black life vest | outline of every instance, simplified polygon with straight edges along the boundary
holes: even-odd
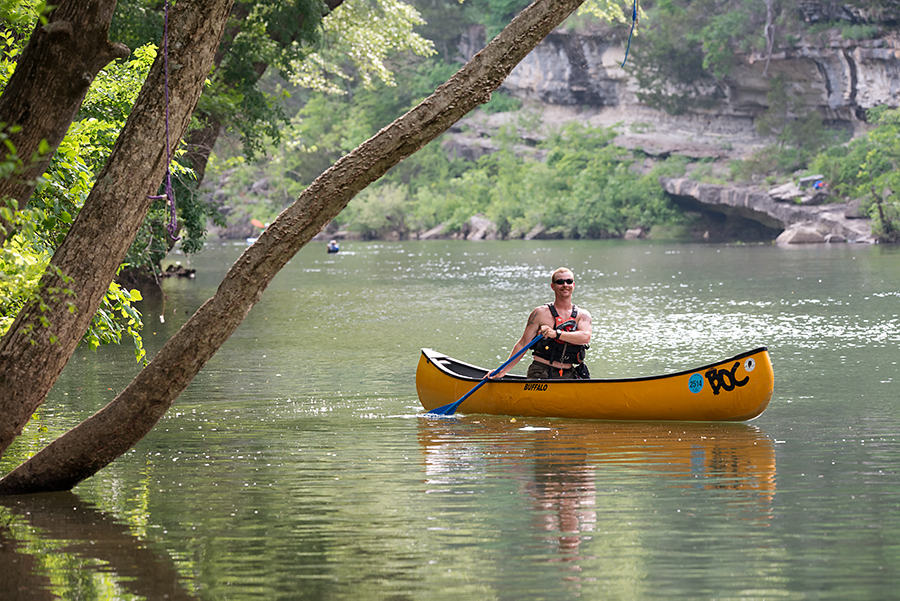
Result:
[[[545,339],[538,342],[532,349],[534,355],[552,362],[568,363],[575,364],[583,363],[589,345],[578,345],[569,343],[556,339]],[[555,321],[557,327],[569,319],[576,320],[578,311],[574,304],[570,317],[565,318],[559,315],[553,303],[549,303],[548,307]],[[561,329],[565,331],[576,331],[577,325],[573,324]]]

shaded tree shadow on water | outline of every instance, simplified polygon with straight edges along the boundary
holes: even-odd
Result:
[[[85,597],[84,587],[90,587],[90,573],[97,572],[113,575],[117,587],[147,599],[194,600],[199,598],[184,588],[184,582],[171,558],[153,551],[146,542],[135,536],[127,525],[82,500],[73,492],[0,497],[0,588],[4,599],[11,601]],[[44,561],[48,554],[55,558],[64,557],[64,561]],[[100,596],[88,593],[87,599]]]

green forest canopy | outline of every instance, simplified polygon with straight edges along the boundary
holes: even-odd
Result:
[[[210,174],[228,207],[223,207],[192,191],[190,168],[173,163],[179,190],[179,219],[187,235],[182,247],[189,252],[201,249],[208,219],[226,222],[270,221],[328,165],[420,100],[460,66],[457,38],[472,26],[481,26],[489,37],[528,3],[524,0],[492,0],[459,4],[456,0],[401,2],[382,0],[378,3],[347,2],[343,19],[309,22],[293,52],[282,52],[257,33],[239,41],[238,48],[254,47],[258,58],[276,67],[262,79],[248,79],[245,88],[212,85],[201,101],[201,114],[222,114],[229,133],[210,161]],[[539,225],[555,235],[577,238],[618,237],[629,228],[684,224],[687,217],[663,195],[657,177],[682,174],[689,160],[677,157],[658,163],[648,174],[637,169],[645,156],[612,145],[615,131],[573,125],[551,133],[536,146],[526,144],[520,136],[540,123],[540,115],[522,108],[521,101],[498,91],[482,112],[511,112],[516,118],[492,140],[499,150],[474,162],[448,156],[437,141],[402,163],[351,203],[334,224],[367,238],[412,235],[443,223],[447,232],[459,231],[478,212],[496,223],[501,237],[519,237]],[[78,210],[112,146],[155,54],[162,23],[158,4],[147,0],[120,1],[113,32],[134,46],[132,56],[109,66],[97,79],[27,211],[0,208],[20,233],[0,250],[0,334],[26,300]],[[740,53],[766,51],[766,2],[713,0],[647,0],[628,66],[641,86],[644,102],[676,113],[704,100],[696,89],[726,77]],[[849,142],[827,132],[817,114],[796,115],[796,101],[778,78],[771,79],[770,110],[758,123],[777,143],[731,168],[734,181],[762,175],[773,181],[802,169],[823,173],[840,198],[864,198],[884,241],[899,241],[898,111],[882,107],[869,112],[870,135]],[[131,336],[141,360],[140,316],[131,306],[141,295],[114,284],[84,341],[93,347]],[[4,26],[0,31],[0,90],[6,84],[42,3],[4,1]],[[783,2],[774,20],[774,50],[829,28],[840,28],[847,38],[883,35],[882,25],[839,22],[808,23]],[[162,231],[164,206],[154,207],[129,255],[129,263],[154,268],[170,249]],[[369,53],[359,52],[373,11],[397,24]],[[892,1],[846,3],[866,8],[874,17],[893,5]],[[588,11],[570,18],[569,28],[597,24]],[[16,171],[15,153],[7,153],[1,172],[5,177]],[[630,4],[622,1],[619,28],[627,32]],[[265,195],[250,193],[254,182],[266,181]],[[239,60],[228,67],[235,73],[247,68]]]
[[[482,112],[511,112],[514,123],[501,131],[491,143],[500,151],[475,161],[453,158],[441,150],[439,141],[407,160],[350,204],[334,225],[366,238],[407,237],[444,223],[446,232],[461,231],[470,217],[479,212],[497,224],[501,236],[520,237],[537,226],[564,237],[617,237],[630,228],[685,224],[686,216],[666,199],[656,180],[661,175],[681,175],[689,161],[681,156],[658,162],[650,174],[636,169],[645,157],[641,153],[608,147],[614,132],[574,126],[550,134],[536,147],[522,138],[540,125],[540,115],[515,98],[498,91]],[[471,25],[481,25],[488,32],[525,2],[499,1],[477,4],[421,3],[427,23],[421,31],[435,41],[436,55],[426,57],[397,56],[391,63],[397,85],[353,83],[340,95],[317,91],[295,93],[296,108],[289,143],[273,146],[264,161],[250,162],[220,146],[215,167],[219,195],[227,200],[233,222],[255,218],[266,223],[339,154],[376,132],[397,111],[419,100],[456,67],[455,38]],[[641,3],[645,13],[627,67],[641,84],[640,96],[647,104],[676,113],[704,104],[702,91],[728,75],[735,59],[748,52],[766,52],[766,5],[758,1],[673,0]],[[773,183],[799,172],[824,172],[838,200],[861,197],[877,218],[875,229],[886,241],[895,239],[896,199],[872,194],[872,184],[881,191],[898,189],[882,179],[892,179],[891,159],[879,160],[874,171],[860,168],[866,155],[883,157],[892,151],[884,147],[895,129],[893,111],[882,108],[871,111],[869,121],[876,126],[869,136],[849,142],[840,131],[830,131],[816,112],[803,112],[783,79],[770,78],[769,110],[756,121],[761,134],[775,142],[750,158],[732,163],[729,177],[706,178],[719,183],[761,180]],[[796,43],[800,38],[838,29],[847,38],[885,34],[883,26],[837,21],[806,22],[795,8],[784,5],[775,13],[773,51]],[[891,2],[855,2],[876,18]],[[569,27],[590,26],[590,15],[570,17]],[[585,157],[582,163],[569,159],[575,155]],[[264,193],[251,190],[263,182]]]

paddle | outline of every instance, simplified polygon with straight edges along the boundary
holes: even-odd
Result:
[[[478,384],[458,400],[450,404],[439,407],[428,412],[437,415],[450,415],[454,414],[458,406],[490,379],[482,379]],[[490,374],[492,375],[498,372],[504,368],[519,357],[539,340],[544,337],[539,333],[535,338],[524,347]]]
[[[476,386],[458,400],[453,403],[439,407],[427,413],[438,415],[450,415],[454,414],[458,406],[490,379],[482,379]],[[500,371],[518,358],[538,341],[544,337],[539,334],[523,348],[512,356],[498,368],[490,373],[493,375]],[[576,325],[575,320],[570,319],[558,326],[558,330]]]

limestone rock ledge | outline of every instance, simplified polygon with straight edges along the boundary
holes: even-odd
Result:
[[[870,220],[847,217],[848,213],[852,214],[852,203],[836,203],[811,206],[777,201],[765,191],[751,186],[731,186],[702,183],[685,178],[663,178],[659,180],[665,192],[679,205],[688,210],[717,213],[729,218],[744,219],[759,223],[768,228],[783,232],[775,240],[782,243],[839,242],[873,242]]]

